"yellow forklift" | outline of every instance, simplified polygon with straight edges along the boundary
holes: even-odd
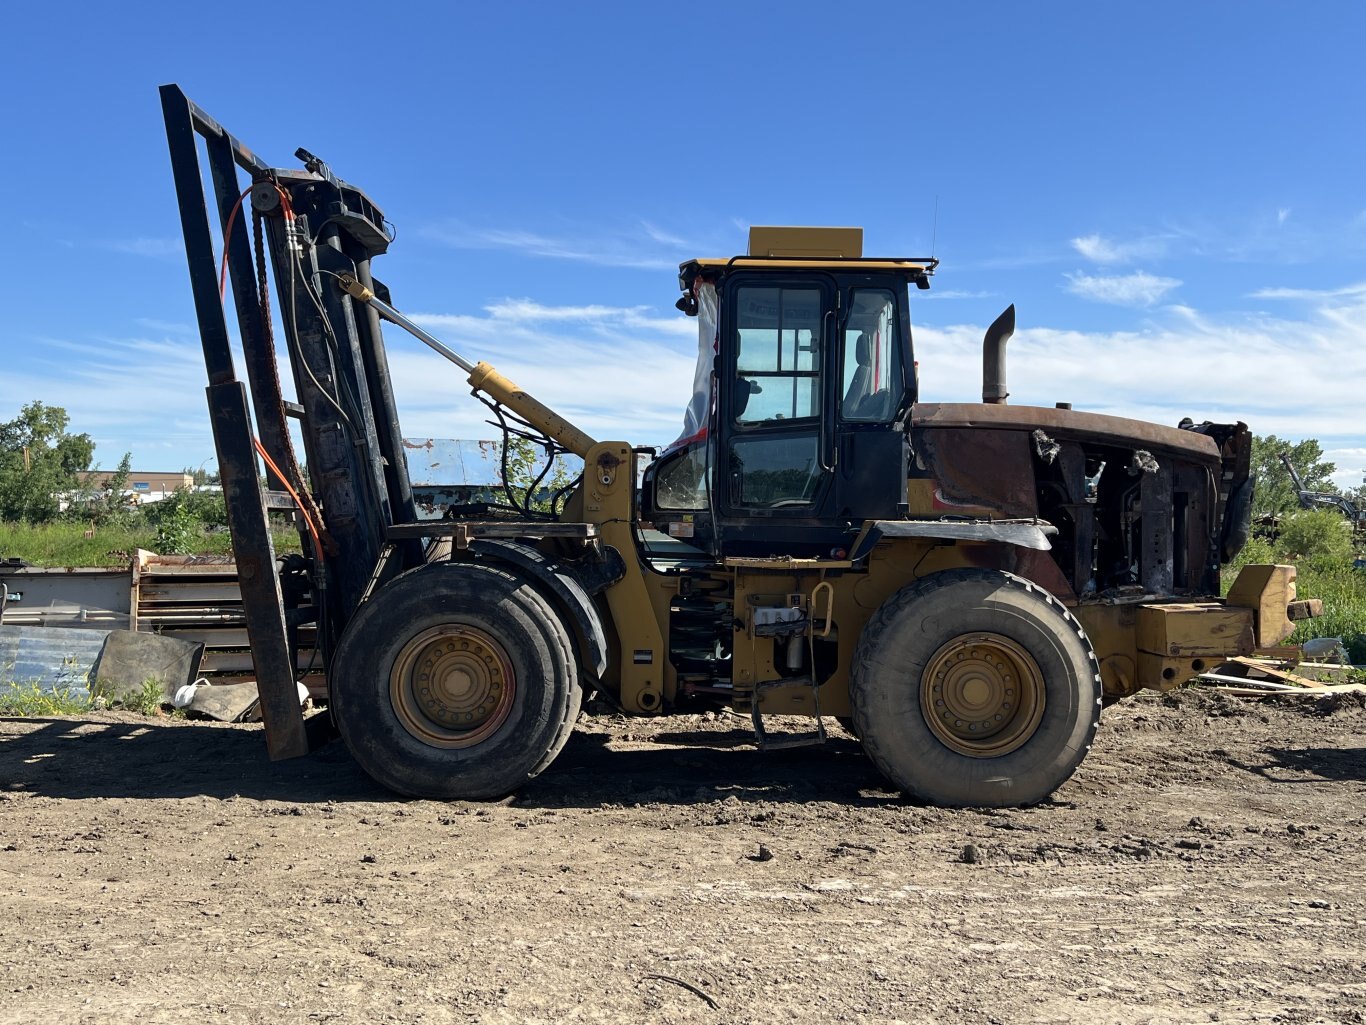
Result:
[[[745,255],[683,262],[677,307],[698,322],[698,371],[682,437],[661,452],[589,436],[482,362],[468,360],[401,314],[371,268],[395,236],[376,203],[303,149],[300,169],[269,167],[170,84],[161,94],[209,380],[208,398],[272,757],[302,754],[333,725],[365,771],[398,793],[437,798],[498,798],[548,768],[570,735],[585,695],[596,691],[628,713],[651,716],[723,706],[750,716],[760,748],[823,743],[827,716],[843,720],[887,779],[911,797],[947,806],[1016,806],[1042,801],[1072,774],[1089,749],[1103,704],[1147,688],[1173,688],[1217,661],[1280,642],[1317,604],[1295,600],[1293,567],[1248,566],[1223,601],[1218,576],[1248,537],[1252,490],[1246,425],[1185,422],[1172,428],[1070,409],[1007,405],[1004,348],[1014,328],[1013,306],[986,333],[982,403],[926,403],[919,394],[910,323],[910,297],[931,285],[935,259],[864,257],[860,229],[753,228]],[[520,489],[506,479],[503,503],[450,507],[440,520],[416,516],[380,324],[401,327],[456,364],[509,438],[528,438],[583,465],[580,477],[547,498],[542,480]],[[295,696],[300,630],[313,630],[328,673],[329,716],[302,720]],[[271,510],[294,514],[305,554],[277,559],[267,526]],[[220,273],[230,280],[248,380],[239,381],[229,344]],[[269,293],[273,284],[295,399],[283,394]],[[811,729],[794,734],[765,728],[769,715],[804,716]],[[210,228],[201,154],[206,162],[219,227]],[[288,419],[295,419],[307,459],[294,454]],[[611,389],[610,354],[604,353],[603,389]]]

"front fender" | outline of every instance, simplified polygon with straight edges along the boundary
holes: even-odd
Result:
[[[479,539],[470,541],[468,550],[478,558],[511,566],[532,580],[559,611],[571,618],[580,636],[583,659],[600,679],[606,672],[608,657],[607,637],[600,613],[590,597],[590,588],[596,592],[624,575],[624,564],[619,554],[610,547],[604,549],[604,561],[593,568],[591,574],[578,573],[572,565],[553,559],[527,544],[505,540]],[[590,576],[586,587],[580,576]]]

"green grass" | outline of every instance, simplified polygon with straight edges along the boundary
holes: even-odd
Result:
[[[1315,568],[1300,563],[1297,573],[1296,589],[1298,598],[1321,598],[1324,604],[1324,615],[1300,623],[1288,643],[1301,644],[1316,637],[1341,637],[1354,665],[1366,663],[1366,571],[1354,570],[1350,566],[1331,568]]]
[[[0,558],[19,558],[40,567],[109,567],[126,565],[133,551],[139,548],[157,552],[157,529],[149,525],[132,526],[115,524],[94,528],[91,538],[84,535],[91,530],[86,523],[65,521],[46,525],[0,522]],[[209,532],[197,527],[190,548],[196,554],[232,555],[230,536],[227,531]],[[292,526],[272,530],[277,553],[300,551],[298,535]]]
[[[12,682],[0,682],[0,716],[33,717],[80,714],[91,707],[91,700],[83,695],[75,694],[68,686],[52,690],[44,690],[35,682],[22,683]]]
[[[0,524],[0,556],[21,559],[38,566],[111,566],[126,565],[129,556],[110,554],[114,552],[132,553],[135,549],[148,547],[155,534],[153,529],[113,525],[96,529],[90,538],[83,536],[89,529],[87,525],[79,522],[61,522],[43,525],[5,522]]]
[[[0,673],[0,716],[23,717],[37,717],[53,715],[77,715],[94,709],[119,708],[147,716],[161,715],[164,699],[162,682],[156,678],[147,678],[139,689],[112,701],[98,694],[84,695],[68,685],[49,689],[42,688],[36,681],[20,682],[7,679]]]
[[[1297,645],[1318,637],[1341,637],[1353,664],[1366,665],[1366,571],[1353,569],[1351,559],[1355,553],[1348,550],[1347,554],[1322,552],[1306,558],[1297,558],[1283,550],[1278,551],[1279,545],[1261,538],[1253,538],[1232,566],[1226,568],[1224,575],[1224,592],[1244,564],[1269,563],[1292,564],[1297,567],[1296,594],[1299,599],[1318,598],[1324,602],[1324,615],[1300,622],[1286,643]]]
[[[127,693],[120,699],[110,704],[145,715],[152,716],[160,714],[164,699],[162,682],[157,678],[149,678],[143,682],[139,690]]]

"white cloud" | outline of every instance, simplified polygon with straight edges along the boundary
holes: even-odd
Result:
[[[1180,286],[1181,280],[1156,276],[1143,271],[1138,271],[1127,275],[1110,276],[1075,273],[1066,275],[1068,279],[1067,291],[1087,299],[1123,306],[1140,307],[1152,306],[1159,301],[1170,291]]]
[[[517,229],[474,228],[458,223],[423,228],[423,236],[456,248],[477,250],[506,249],[537,256],[612,267],[658,270],[675,270],[683,257],[676,252],[680,247],[672,240],[648,226],[642,226],[640,234],[614,236],[586,234],[569,239]]]
[[[157,332],[168,335],[187,335],[195,332],[197,328],[187,323],[168,321],[146,317],[139,317],[133,321],[138,327],[148,331]]]
[[[696,334],[696,322],[681,316],[657,317],[649,315],[650,307],[644,305],[632,307],[613,307],[598,305],[570,306],[546,306],[526,298],[504,300],[484,307],[492,319],[522,322],[575,322],[590,325],[616,324],[627,327],[690,337]],[[412,319],[424,316],[431,322],[440,322],[440,315],[418,315]]]
[[[647,307],[619,308],[597,305],[571,306],[546,306],[529,299],[509,299],[486,306],[485,310],[496,319],[528,321],[599,321],[636,315]]]
[[[1167,305],[1150,313],[1139,330],[1086,332],[1022,322],[1006,353],[1011,403],[1047,406],[1065,400],[1082,409],[1168,424],[1187,417],[1247,422],[1255,433],[1293,439],[1316,437],[1338,467],[1338,486],[1356,487],[1366,466],[1366,428],[1362,427],[1360,382],[1366,379],[1366,290],[1328,296],[1286,318],[1257,314],[1211,318],[1190,306]],[[443,341],[472,360],[484,359],[596,439],[619,438],[640,444],[663,444],[678,436],[690,391],[697,348],[695,319],[645,306],[550,305],[515,297],[469,313],[427,313],[417,318]],[[96,438],[98,460],[109,467],[128,449],[140,470],[176,469],[212,459],[213,447],[204,395],[205,375],[198,339],[170,324],[163,333],[149,328],[131,336],[35,340],[43,362],[12,360],[5,373],[6,395],[67,407],[74,428]],[[384,326],[404,435],[468,439],[494,436],[485,407],[469,396],[464,374],[400,330]],[[959,306],[920,307],[915,337],[924,401],[977,401],[980,397],[982,324],[956,324],[931,317]],[[0,421],[18,412],[0,410]]]
[[[79,342],[58,338],[37,339],[37,346],[47,355],[43,363],[20,365],[13,359],[6,371],[6,390],[26,401],[36,400],[64,408],[69,414],[71,431],[90,434],[96,445],[96,461],[107,468],[116,464],[125,451],[132,451],[136,470],[178,470],[192,460],[197,464],[214,453],[205,398],[206,375],[199,342],[178,338],[136,336],[123,338],[101,337]]]
[[[1330,477],[1341,490],[1354,490],[1366,484],[1366,447],[1325,448],[1323,460],[1336,464],[1336,470]]]
[[[641,228],[652,241],[677,249],[686,250],[693,248],[687,241],[660,228],[646,221],[641,221]]]
[[[1185,416],[1227,422],[1244,420],[1255,434],[1319,439],[1343,471],[1366,463],[1366,431],[1360,415],[1360,381],[1366,378],[1366,297],[1350,310],[1316,309],[1302,320],[1248,316],[1209,318],[1190,308],[1165,307],[1148,326],[1136,331],[1086,332],[1021,324],[1006,350],[1011,403],[1051,406],[1058,401],[1073,402],[1075,408],[1173,425]],[[915,335],[923,401],[980,401],[982,325],[927,326],[921,323]],[[1314,368],[1332,368],[1331,373],[1314,372]],[[1344,453],[1361,452],[1354,460]]]
[[[916,294],[919,301],[932,300],[977,299],[990,298],[997,294],[987,291],[955,290],[951,289],[937,290],[932,288],[927,292]]]
[[[664,444],[678,436],[690,394],[697,343],[697,320],[647,307],[553,306],[523,298],[502,300],[472,314],[417,314],[413,318],[469,360],[486,360],[549,407],[598,439],[619,438],[642,444]],[[89,433],[97,444],[97,460],[108,467],[131,449],[135,468],[142,470],[176,469],[212,460],[214,449],[205,396],[206,377],[199,340],[186,325],[164,324],[165,331],[121,338],[39,339],[38,346],[47,355],[42,364],[6,368],[6,393],[66,408],[74,431]],[[489,410],[470,396],[464,373],[396,327],[385,325],[388,359],[404,434],[410,436],[475,439],[494,437],[497,430],[487,424]],[[234,353],[239,377],[246,378],[240,351]],[[293,397],[288,370],[283,371],[286,397]],[[0,408],[0,421],[16,415],[12,413]]]
[[[1096,234],[1071,239],[1071,246],[1085,258],[1097,263],[1112,264],[1128,263],[1140,259],[1152,259],[1164,255],[1166,248],[1166,238],[1157,236],[1148,236],[1124,242],[1116,242]]]
[[[486,359],[528,392],[597,439],[620,438],[643,444],[667,443],[678,435],[690,393],[697,346],[697,321],[680,315],[661,315],[647,307],[547,306],[528,299],[508,299],[487,306],[482,315],[422,313],[411,317],[470,360]],[[405,435],[452,438],[491,437],[495,430],[486,424],[489,410],[473,399],[462,399],[464,375],[394,328],[386,327],[390,366]]]
[[[1366,297],[1366,282],[1333,289],[1320,290],[1272,287],[1261,289],[1250,294],[1251,298],[1262,299],[1319,300],[1338,298],[1347,298]]]
[[[1289,217],[1291,213],[1291,208],[1279,208],[1277,211],[1277,225],[1283,225]]]

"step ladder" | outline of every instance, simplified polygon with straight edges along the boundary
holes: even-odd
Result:
[[[822,745],[828,738],[820,711],[819,698],[819,686],[811,676],[801,676],[760,682],[755,685],[751,702],[751,718],[759,749],[763,751]],[[789,688],[808,688],[812,695],[814,716],[816,727],[815,731],[798,734],[775,736],[767,732],[762,721],[761,694]]]

